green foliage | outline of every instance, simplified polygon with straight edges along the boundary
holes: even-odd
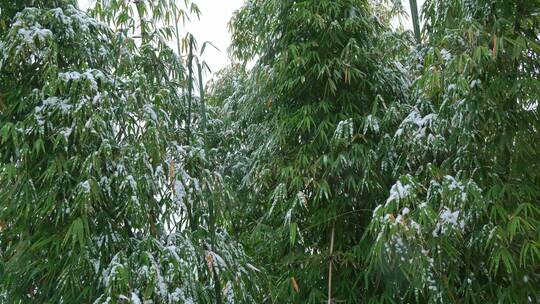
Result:
[[[255,253],[270,275],[272,302],[319,302],[330,297],[348,302],[431,302],[452,303],[486,301],[524,302],[537,300],[538,239],[539,210],[535,205],[540,190],[537,172],[538,112],[538,3],[518,1],[428,1],[423,9],[425,46],[408,49],[410,42],[390,33],[370,16],[374,13],[383,25],[394,9],[380,1],[373,6],[360,1],[250,1],[232,20],[233,43],[232,52],[241,60],[257,60],[248,78],[243,69],[226,71],[214,95],[234,123],[226,125],[241,143],[231,146],[240,178],[234,178],[238,194],[246,200],[236,215],[246,221],[236,233]],[[333,290],[327,288],[329,259],[334,263]],[[331,241],[331,226],[336,223],[335,253],[327,254]],[[414,83],[409,90],[408,79]]]
[[[80,11],[72,0],[0,1],[0,297],[0,303],[384,303],[535,303],[540,301],[540,149],[540,114],[540,0],[427,0],[423,8],[422,33],[417,12],[412,10],[415,33],[391,30],[392,19],[404,14],[401,0],[248,0],[229,23],[233,41],[230,51],[237,62],[219,72],[208,85],[202,81],[208,67],[202,59],[208,41],[199,46],[192,33],[180,38],[182,24],[202,12],[190,1],[157,0],[153,1],[97,0],[87,13]]]
[[[517,1],[428,1],[425,6],[426,28],[429,33],[428,45],[420,51],[419,58],[422,63],[417,73],[410,113],[394,136],[395,149],[403,158],[404,175],[393,185],[390,198],[375,210],[371,228],[378,241],[372,246],[371,267],[407,282],[392,293],[410,301],[434,303],[474,303],[478,302],[531,303],[538,300],[539,238],[540,210],[536,203],[540,196],[540,182],[537,144],[540,124],[538,113],[539,87],[538,83],[539,70],[538,3]]]
[[[396,127],[401,114],[397,106],[405,97],[402,91],[408,85],[401,66],[383,46],[382,42],[394,42],[397,49],[402,42],[371,15],[371,7],[367,1],[250,1],[232,20],[233,43],[232,48],[237,57],[247,60],[258,58],[248,92],[254,94],[243,97],[258,114],[250,123],[257,126],[259,135],[250,135],[249,139],[256,138],[253,148],[248,149],[249,156],[245,178],[251,190],[263,194],[253,197],[255,204],[263,204],[265,211],[254,227],[253,238],[265,240],[266,251],[257,253],[260,265],[267,265],[274,282],[270,291],[274,302],[286,302],[319,303],[327,298],[325,289],[330,258],[334,264],[332,299],[352,302],[367,293],[360,288],[363,279],[362,266],[364,256],[359,243],[373,207],[385,197],[392,169],[383,165],[392,138],[385,135]],[[335,251],[329,256],[330,228],[335,221]]]
[[[138,20],[132,17],[132,6],[117,6],[121,2],[107,1],[108,6],[98,3],[94,13],[106,21],[114,20],[115,31],[64,1],[50,6],[24,8],[10,19],[9,29],[0,38],[0,131],[0,198],[3,202],[0,211],[0,293],[8,303],[123,303],[127,302],[180,303],[186,302],[211,303],[222,296],[230,301],[253,303],[257,284],[246,284],[257,270],[249,264],[240,245],[209,221],[208,199],[219,199],[219,195],[211,193],[220,187],[219,172],[212,170],[212,159],[206,159],[203,146],[196,140],[186,141],[186,114],[182,94],[185,78],[182,59],[166,45],[172,32],[156,27],[157,23],[170,21],[164,12],[151,6],[136,6]],[[145,24],[142,37],[138,37],[137,28],[140,23]],[[224,289],[210,292],[219,280]],[[123,14],[131,17],[124,20],[118,16]]]

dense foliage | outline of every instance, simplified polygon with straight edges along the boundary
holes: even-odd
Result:
[[[539,135],[538,102],[540,98],[540,47],[538,34],[540,3],[536,1],[429,1],[426,6],[426,44],[418,50],[418,68],[408,115],[394,135],[394,147],[403,158],[401,176],[392,187],[390,197],[374,213],[372,228],[378,239],[372,248],[372,265],[385,272],[391,272],[406,283],[398,287],[392,293],[410,301],[449,303],[473,302],[534,303],[539,300],[540,272],[540,222]]]
[[[407,85],[406,75],[401,72],[402,66],[385,47],[389,43],[403,43],[372,15],[367,1],[281,1],[250,1],[233,19],[233,50],[238,57],[247,60],[259,57],[253,70],[251,84],[258,87],[250,101],[254,107],[264,107],[263,121],[256,121],[260,132],[265,132],[251,152],[249,159],[248,186],[251,191],[262,193],[260,203],[265,206],[260,223],[256,226],[253,237],[264,240],[263,246],[271,245],[270,249],[258,255],[263,265],[267,263],[275,285],[271,290],[273,302],[284,302],[288,299],[304,303],[319,303],[329,296],[352,303],[364,294],[362,265],[368,251],[360,241],[377,202],[383,200],[390,185],[392,168],[385,163],[392,140],[387,134],[397,127],[400,117],[400,107]]]
[[[202,13],[191,1],[160,0],[150,1],[97,0],[87,13],[78,9],[76,1],[67,0],[0,1],[0,303],[502,303],[540,303],[540,114],[540,0],[426,0],[422,10],[422,31],[416,10],[412,9],[414,32],[394,28],[394,20],[405,13],[400,0],[247,0],[230,22],[233,63],[204,84],[204,49],[192,34],[182,35],[184,23]]]
[[[121,2],[98,3],[94,13],[106,21],[114,15],[115,32],[105,23],[95,20],[69,3],[38,2],[3,20],[10,26],[2,35],[0,70],[2,83],[1,94],[0,198],[3,202],[0,216],[1,230],[0,243],[1,249],[0,288],[7,303],[116,303],[131,302],[176,303],[189,301],[212,303],[223,298],[253,302],[251,291],[258,285],[244,283],[256,269],[248,263],[241,247],[210,221],[207,201],[220,182],[219,172],[214,170],[211,161],[205,157],[199,133],[189,131],[188,111],[183,94],[188,80],[192,85],[182,61],[166,44],[174,30],[154,25],[168,21],[172,10],[178,16],[185,14],[171,2],[161,2],[167,13],[162,16],[154,7],[135,6],[137,14],[131,14],[133,6]],[[226,291],[211,292],[220,282]],[[138,24],[145,24],[143,32],[138,31]]]

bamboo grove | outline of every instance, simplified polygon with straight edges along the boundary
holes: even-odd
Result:
[[[87,12],[79,9],[75,0],[0,1],[0,303],[135,303],[540,303],[540,0],[426,0],[419,12],[415,0],[408,1],[410,11],[398,0],[247,0],[229,22],[231,64],[205,81],[213,69],[204,62],[205,50],[214,46],[185,31],[184,26],[204,13],[190,0],[95,0]],[[395,23],[407,13],[413,18],[411,32]]]

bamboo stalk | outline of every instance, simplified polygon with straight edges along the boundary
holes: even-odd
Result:
[[[175,6],[173,9],[173,15],[175,22],[175,34],[177,50],[178,54],[177,54],[179,58],[181,56],[181,52],[180,37],[178,24],[179,20],[179,18],[177,15],[177,9]]]
[[[413,24],[414,33],[417,41],[419,43],[421,42],[421,38],[420,27],[418,11],[417,2],[416,0],[409,0],[411,13]]]
[[[328,299],[327,304],[331,304],[333,303],[332,298],[332,283],[333,263],[333,251],[334,247],[335,229],[335,220],[332,225],[331,237],[330,252],[329,263],[328,284]]]
[[[211,250],[213,251],[215,247],[215,214],[213,201],[213,197],[209,197],[208,203],[209,207],[209,227],[211,239]],[[212,269],[214,281],[214,289],[215,293],[216,301],[217,304],[222,304],[221,289],[219,278],[214,264],[212,264]]]
[[[206,153],[207,152],[206,131],[206,123],[207,117],[206,117],[205,94],[205,88],[203,83],[202,72],[202,66],[197,58],[197,62],[198,78],[199,84],[201,125],[202,132],[203,138],[203,145]],[[208,198],[209,218],[209,226],[211,241],[211,250],[213,251],[215,247],[215,213],[213,193],[210,193],[210,197]],[[214,264],[211,264],[211,270],[213,275],[214,281],[214,286],[216,301],[217,304],[222,304],[221,288],[219,278]]]
[[[197,62],[199,80],[200,98],[200,108],[202,124],[203,142],[204,148],[207,153],[206,130],[206,118],[205,93],[205,89],[203,84],[202,73],[202,69],[201,64]],[[213,251],[215,247],[215,214],[214,201],[213,194],[211,193],[208,201],[209,211],[209,227],[211,235],[211,245]],[[212,265],[212,270],[214,274],[214,287],[216,296],[216,300],[217,304],[222,304],[220,281],[216,270],[214,265]]]
[[[188,109],[187,126],[186,124],[187,130],[187,139],[189,145],[191,134],[191,116],[192,108],[193,74],[193,46],[194,40],[193,42],[193,37],[190,33],[188,39],[189,48],[188,57]]]
[[[140,32],[142,44],[143,45],[148,42],[148,35],[146,25],[146,23],[144,19],[145,6],[143,2],[136,1],[135,4],[138,16],[139,16],[140,28]]]
[[[203,139],[205,148],[206,150],[206,129],[207,119],[206,115],[205,94],[205,88],[203,83],[202,74],[202,68],[201,64],[197,61],[198,75],[199,80],[200,98],[200,104],[201,126],[203,135]]]
[[[145,13],[145,3],[137,1],[135,4],[140,23],[141,45],[142,46],[150,42],[149,37],[147,31],[146,23],[144,19]],[[158,236],[158,221],[156,213],[151,209],[148,215],[149,216],[150,234],[152,237],[157,238]]]

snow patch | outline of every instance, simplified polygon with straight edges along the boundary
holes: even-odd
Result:
[[[397,181],[391,188],[389,197],[388,198],[386,202],[386,204],[387,204],[393,201],[398,201],[403,199],[410,195],[411,189],[412,189],[411,185],[405,185],[400,182],[402,181]]]

